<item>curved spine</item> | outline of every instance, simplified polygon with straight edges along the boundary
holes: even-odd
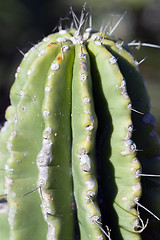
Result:
[[[81,239],[85,240],[92,239],[104,239],[102,232],[96,224],[100,221],[100,215],[96,201],[97,189],[97,185],[95,169],[95,136],[97,125],[97,119],[95,114],[94,107],[92,92],[92,83],[90,71],[90,63],[89,56],[84,45],[76,44],[75,47],[75,59],[73,72],[72,89],[72,136],[73,140],[72,147],[72,168],[74,191],[75,199],[77,208],[77,212]]]

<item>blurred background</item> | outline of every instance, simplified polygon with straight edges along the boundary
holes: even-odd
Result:
[[[30,48],[44,37],[51,33],[59,24],[60,18],[64,18],[62,22],[62,26],[69,26],[70,22],[68,19],[70,16],[70,5],[78,16],[85,1],[87,7],[91,7],[93,19],[93,28],[98,30],[102,24],[106,25],[110,20],[111,22],[110,27],[116,23],[126,10],[127,13],[122,21],[113,34],[127,42],[130,42],[134,40],[143,42],[156,44],[160,45],[160,0],[90,0],[86,1],[78,0],[0,0],[0,125],[5,121],[4,114],[6,108],[9,104],[9,90],[14,80],[15,72],[23,57],[20,51],[26,53]],[[157,127],[160,134],[160,62],[160,49],[141,47],[139,50],[133,46],[132,50],[138,62],[147,57],[145,61],[140,66],[141,72],[142,72],[147,83],[147,88],[151,98],[152,104],[152,113],[157,117]]]

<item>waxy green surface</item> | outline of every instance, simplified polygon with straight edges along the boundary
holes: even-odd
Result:
[[[67,31],[62,30],[45,38],[38,44],[32,47],[30,51],[26,53],[16,73],[16,80],[11,90],[11,104],[6,113],[7,122],[1,131],[0,140],[0,167],[5,170],[1,171],[1,194],[5,193],[9,206],[7,230],[0,232],[0,237],[7,240],[10,225],[10,238],[14,240],[32,239],[51,240],[68,240],[75,239],[88,240],[119,239],[117,240],[141,239],[139,232],[143,226],[139,227],[138,217],[135,200],[140,199],[142,192],[140,178],[135,172],[141,168],[140,161],[142,165],[142,169],[149,170],[151,164],[149,160],[160,155],[159,144],[159,139],[154,132],[154,118],[149,114],[150,102],[143,79],[138,69],[138,65],[124,44],[109,36],[102,33],[94,33],[90,30],[86,30],[83,36],[77,35],[76,30],[72,29]],[[150,193],[151,208],[155,203],[158,214],[159,187],[156,187],[157,196],[152,201]],[[111,238],[109,234],[106,225],[111,229]],[[7,222],[5,211],[4,221]],[[145,191],[149,188],[146,184]],[[156,160],[155,165],[159,168]],[[6,231],[6,238],[3,237]],[[1,213],[0,218],[4,218]]]
[[[80,233],[81,239],[87,240],[88,239],[99,239],[103,238],[101,231],[96,224],[100,217],[98,207],[95,207],[95,200],[97,193],[97,186],[95,168],[95,137],[97,125],[97,118],[95,114],[94,107],[94,102],[92,92],[92,84],[90,72],[90,63],[89,56],[86,50],[85,46],[76,44],[75,49],[75,59],[73,72],[72,89],[72,135],[73,139],[72,148],[72,163],[73,183],[75,199],[77,207],[78,222],[80,223]]]

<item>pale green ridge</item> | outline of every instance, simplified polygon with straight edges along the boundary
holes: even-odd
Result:
[[[113,129],[111,134],[110,145],[110,153],[109,162],[113,165],[115,178],[115,183],[117,187],[117,192],[114,197],[114,208],[117,213],[118,217],[118,223],[123,239],[140,239],[140,236],[134,232],[137,224],[136,221],[137,217],[136,211],[134,208],[134,198],[141,196],[141,188],[140,181],[135,175],[134,160],[136,156],[135,153],[135,146],[130,137],[128,127],[132,125],[131,116],[131,112],[128,108],[128,104],[130,103],[130,99],[122,94],[121,84],[124,79],[117,64],[116,58],[108,51],[102,45],[100,41],[94,41],[90,40],[87,47],[89,51],[94,59],[98,74],[96,74],[99,78],[103,93],[106,100],[106,111],[109,111]],[[103,156],[105,162],[107,167],[107,159]],[[133,152],[131,149],[133,146]],[[102,155],[106,153],[102,153]],[[103,165],[105,167],[104,162]],[[107,177],[106,180],[107,183]]]
[[[155,127],[154,118],[149,112],[151,107],[150,98],[149,98],[143,77],[139,70],[138,63],[129,52],[127,52],[119,42],[115,43],[106,39],[102,41],[105,46],[113,55],[117,60],[120,69],[123,75],[126,80],[126,86],[127,92],[131,100],[133,110],[132,111],[132,118],[134,131],[133,132],[133,138],[137,145],[137,149],[142,150],[138,154],[138,158],[142,159],[143,158],[156,156],[160,154],[159,142],[158,137],[154,132]],[[150,135],[151,131],[154,133]]]
[[[43,145],[37,159],[37,165],[39,170],[38,183],[42,187],[40,192],[42,203],[42,209],[44,217],[48,225],[48,238],[46,239],[65,240],[74,239],[74,219],[72,205],[73,198],[72,193],[71,157],[71,146],[72,142],[71,129],[71,90],[72,72],[74,56],[74,47],[69,40],[61,43],[61,50],[52,63],[49,70],[45,87],[45,95],[42,110],[45,126],[43,133]]]
[[[10,153],[10,157],[7,162],[7,167],[14,170],[12,172],[8,171],[6,174],[5,186],[7,194],[7,199],[9,203],[9,221],[11,232],[10,237],[15,240],[30,239],[46,239],[47,231],[47,225],[43,219],[40,204],[40,200],[38,192],[35,192],[23,197],[23,195],[29,192],[37,187],[37,182],[38,172],[36,164],[36,159],[42,145],[41,139],[44,126],[43,118],[41,112],[42,103],[44,98],[44,92],[45,84],[49,68],[60,49],[60,44],[58,43],[45,48],[44,54],[35,59],[28,70],[27,79],[23,82],[25,83],[22,89],[24,93],[17,106],[14,118],[14,128],[8,141],[8,149]]]
[[[94,105],[92,93],[92,81],[90,71],[90,63],[89,56],[84,45],[76,44],[75,47],[75,59],[73,72],[72,91],[72,136],[73,140],[72,147],[72,168],[74,191],[75,198],[77,209],[78,220],[80,232],[80,236],[82,240],[95,239],[104,239],[101,229],[97,225],[100,221],[100,214],[99,209],[97,205],[96,199],[97,191],[97,185],[95,169],[95,137],[97,126],[97,120],[94,109]]]

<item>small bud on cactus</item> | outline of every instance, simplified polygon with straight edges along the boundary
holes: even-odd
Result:
[[[131,54],[126,44],[103,32],[95,32],[90,28],[83,30],[86,17],[83,10],[77,29],[61,30],[44,38],[40,43],[32,47],[25,55],[16,73],[16,79],[10,93],[11,103],[6,112],[6,122],[0,133],[0,142],[1,194],[5,194],[7,202],[3,203],[3,209],[0,213],[0,238],[4,240],[30,240],[72,240],[76,239],[87,240],[95,240],[112,239],[121,240],[160,239],[159,223],[152,215],[149,223],[145,225],[146,213],[137,207],[150,208],[154,213],[160,216],[159,204],[160,186],[146,178],[141,182],[141,173],[159,174],[160,146],[160,141],[154,129],[155,122],[153,116],[149,113],[150,107],[150,102],[142,76],[139,71],[137,63]],[[143,190],[142,201],[139,201]]]

